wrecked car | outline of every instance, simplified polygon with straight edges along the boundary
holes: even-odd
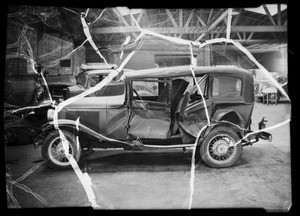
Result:
[[[229,167],[235,165],[241,156],[243,146],[250,145],[262,139],[271,141],[272,135],[263,131],[254,133],[251,129],[251,117],[254,106],[254,76],[246,70],[236,67],[220,67],[198,66],[194,67],[196,82],[193,77],[189,66],[176,66],[178,67],[158,68],[124,72],[124,81],[108,84],[115,93],[110,96],[99,95],[101,96],[84,97],[64,107],[58,114],[57,124],[63,135],[55,127],[53,119],[54,110],[48,109],[48,116],[49,122],[43,126],[42,132],[37,138],[34,143],[35,148],[41,145],[42,155],[48,166],[52,168],[63,169],[72,166],[66,156],[62,142],[66,138],[69,148],[69,154],[73,154],[74,160],[79,161],[83,150],[90,150],[94,148],[122,148],[126,150],[139,151],[146,149],[190,148],[196,146],[196,159],[202,159],[207,166],[214,167]],[[136,83],[154,89],[146,93],[135,88]]]
[[[42,76],[43,72],[40,65],[36,65],[36,72],[24,70],[14,70],[9,61],[8,61],[6,70],[5,79],[4,111],[3,119],[4,121],[4,140],[6,145],[16,144],[20,145],[25,144],[32,143],[34,139],[40,132],[41,126],[47,122],[46,114],[48,109],[51,107],[51,102],[48,98],[48,92],[46,88],[44,88],[44,82]],[[26,64],[23,59],[19,59],[20,62]]]

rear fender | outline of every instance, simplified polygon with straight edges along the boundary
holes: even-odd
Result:
[[[214,114],[212,118],[212,120],[217,122],[224,121],[231,122],[233,124],[237,125],[242,128],[245,128],[245,123],[241,115],[235,111],[231,110],[226,110],[226,109],[224,110],[217,110]]]
[[[231,128],[236,132],[240,139],[242,139],[245,133],[245,130],[237,125],[227,121],[219,121],[221,122],[214,123],[206,128],[203,134],[200,138],[197,145],[200,145],[204,139],[210,132],[212,130],[217,127],[224,126],[222,127],[227,127]]]

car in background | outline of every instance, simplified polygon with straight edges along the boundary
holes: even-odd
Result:
[[[267,97],[271,99],[276,99],[275,103],[277,104],[280,100],[285,98],[285,97],[280,90],[278,90],[276,86],[268,79],[266,78],[261,78],[263,79],[259,79],[255,80],[255,95],[257,99],[261,102],[265,102]],[[282,74],[274,72],[269,73],[273,76],[273,77],[281,86],[285,91],[288,95],[288,81],[287,74]]]
[[[109,65],[112,67],[109,69],[107,69],[107,66],[102,64],[97,64],[93,63],[95,64],[86,64],[81,66],[82,70],[76,77],[76,84],[72,86],[67,87],[67,91],[65,95],[65,99],[67,99],[74,96],[79,94],[82,93],[88,89],[93,87],[103,80],[103,79],[117,67],[116,65]],[[97,91],[94,93],[89,96],[95,95],[97,96],[101,95],[103,90],[102,91],[100,90],[99,92]],[[117,76],[113,81],[113,82],[117,82],[118,81],[121,75],[120,74],[118,78]],[[124,69],[121,73],[122,75],[124,71],[132,71],[129,69]]]
[[[197,80],[194,80],[189,65],[173,67],[149,69],[124,72],[125,76],[124,81],[111,82],[107,86],[112,89],[119,88],[114,94],[92,95],[88,97],[84,97],[64,107],[58,114],[57,125],[61,131],[54,127],[54,110],[49,109],[48,123],[43,126],[42,131],[35,141],[34,146],[36,148],[41,145],[43,158],[49,167],[56,169],[64,169],[72,166],[66,156],[65,151],[72,155],[77,162],[79,161],[83,150],[91,150],[95,148],[122,148],[126,150],[139,151],[146,149],[155,149],[188,148],[196,146],[196,159],[201,158],[205,164],[211,167],[229,167],[235,165],[241,156],[243,147],[254,143],[262,139],[271,141],[272,135],[264,131],[256,132],[251,131],[251,120],[254,104],[254,78],[251,73],[246,70],[235,67],[219,67],[197,66],[193,68]],[[144,89],[137,89],[136,86],[146,86],[149,91],[145,94]],[[63,144],[66,139],[68,142],[65,148]]]
[[[7,59],[6,65],[7,65],[5,76],[4,101],[4,114],[3,118],[4,122],[4,140],[6,145],[19,144],[17,145],[32,143],[35,137],[40,131],[42,125],[47,122],[47,111],[51,106],[51,102],[48,98],[48,94],[47,89],[44,88],[44,84],[41,67],[37,65],[36,71],[31,70],[27,71],[32,67],[28,67],[26,60],[22,59]],[[16,65],[24,66],[21,68],[16,68]],[[17,60],[19,64],[15,64]]]
[[[57,102],[55,103],[59,103],[64,100],[68,97],[68,87],[70,87],[76,84],[76,76],[72,74],[70,75],[49,75],[45,76],[46,83],[44,86],[45,89],[48,87],[50,93],[53,100]]]

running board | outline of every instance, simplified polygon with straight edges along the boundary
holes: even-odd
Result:
[[[149,145],[145,144],[144,143],[143,148],[147,149],[145,148],[154,149],[152,148],[159,149],[167,149],[182,148],[191,148],[195,146],[194,142],[193,144],[179,144],[175,145],[177,144],[173,145]]]

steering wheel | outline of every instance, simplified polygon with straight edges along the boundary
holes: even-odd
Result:
[[[133,90],[137,97],[141,100],[143,100],[141,97],[133,87]]]

